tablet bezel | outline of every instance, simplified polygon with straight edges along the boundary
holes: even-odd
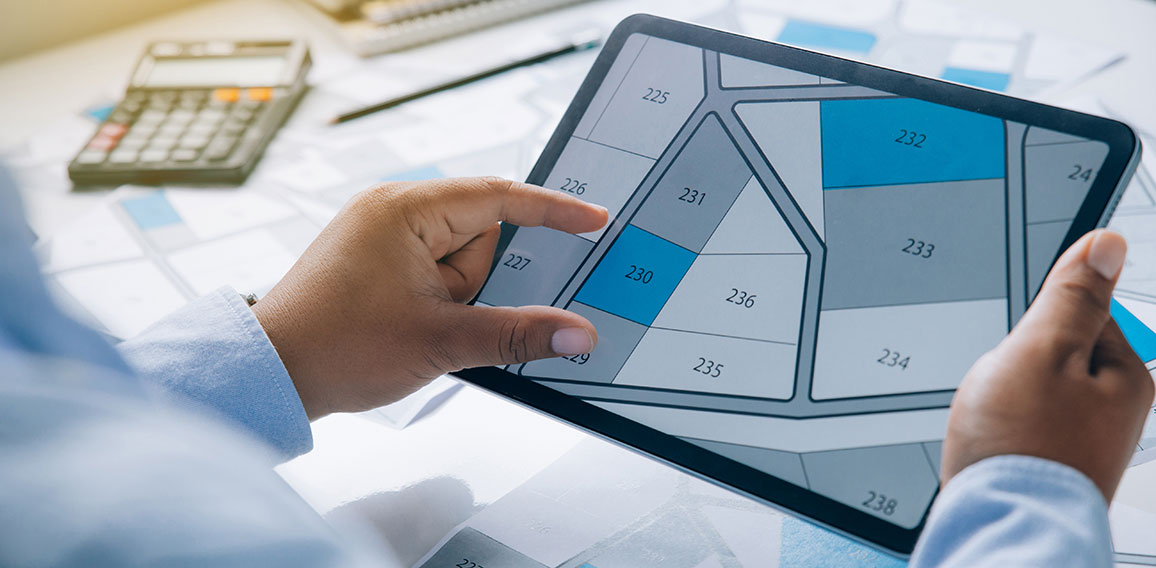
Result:
[[[639,14],[625,19],[614,29],[526,181],[543,184],[629,35],[638,33],[854,84],[1108,143],[1109,152],[1062,244],[1061,251],[1086,232],[1105,224],[1140,156],[1139,140],[1129,127],[1116,121],[1015,98],[995,93],[658,17]],[[522,377],[492,366],[453,373],[459,378],[695,476],[775,507],[807,518],[837,532],[901,556],[909,556],[926,521],[929,506],[917,527],[906,529],[809,490]],[[495,258],[499,258],[518,228],[505,225]]]

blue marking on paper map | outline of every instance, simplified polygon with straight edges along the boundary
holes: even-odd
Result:
[[[1113,299],[1111,303],[1111,313],[1113,317],[1133,349],[1144,362],[1149,362],[1156,359],[1156,333],[1123,306]]]
[[[828,100],[821,102],[822,160],[823,185],[824,189],[1001,178],[1005,175],[1005,151],[1003,122],[997,118],[914,99],[882,99]]]
[[[421,181],[445,177],[443,172],[436,165],[430,165],[396,174],[384,178],[380,181],[387,182],[416,181]]]
[[[1011,75],[1007,73],[984,71],[953,67],[947,67],[941,76],[942,79],[994,91],[1005,91],[1010,83]]]
[[[163,191],[157,191],[144,196],[130,198],[122,200],[120,204],[141,230],[146,230],[181,223],[182,220],[177,212],[171,205]]]
[[[777,37],[777,41],[793,45],[821,48],[862,53],[869,53],[876,42],[876,36],[869,32],[860,30],[837,27],[793,19],[788,21]]]
[[[788,517],[783,519],[782,525],[779,567],[786,568],[820,567],[829,568],[901,568],[906,566],[906,562],[879,552],[836,534],[803,521]]]

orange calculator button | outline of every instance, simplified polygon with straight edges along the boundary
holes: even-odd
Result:
[[[239,100],[240,96],[240,90],[236,88],[219,88],[213,91],[213,98],[218,101],[227,102],[235,102]]]
[[[271,100],[273,93],[272,88],[266,87],[259,87],[255,88],[248,88],[245,93],[247,98],[254,101],[265,102]]]

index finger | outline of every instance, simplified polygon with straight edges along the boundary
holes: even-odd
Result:
[[[608,212],[604,207],[586,202],[567,194],[533,185],[495,177],[453,178],[435,182],[431,192],[441,217],[453,233],[477,233],[500,221],[522,226],[542,226],[571,233],[594,231],[605,225],[608,219]]]

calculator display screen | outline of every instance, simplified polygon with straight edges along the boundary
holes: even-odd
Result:
[[[228,57],[163,58],[156,58],[143,86],[150,87],[241,86],[268,86],[280,83],[286,60],[282,56],[232,56]]]

